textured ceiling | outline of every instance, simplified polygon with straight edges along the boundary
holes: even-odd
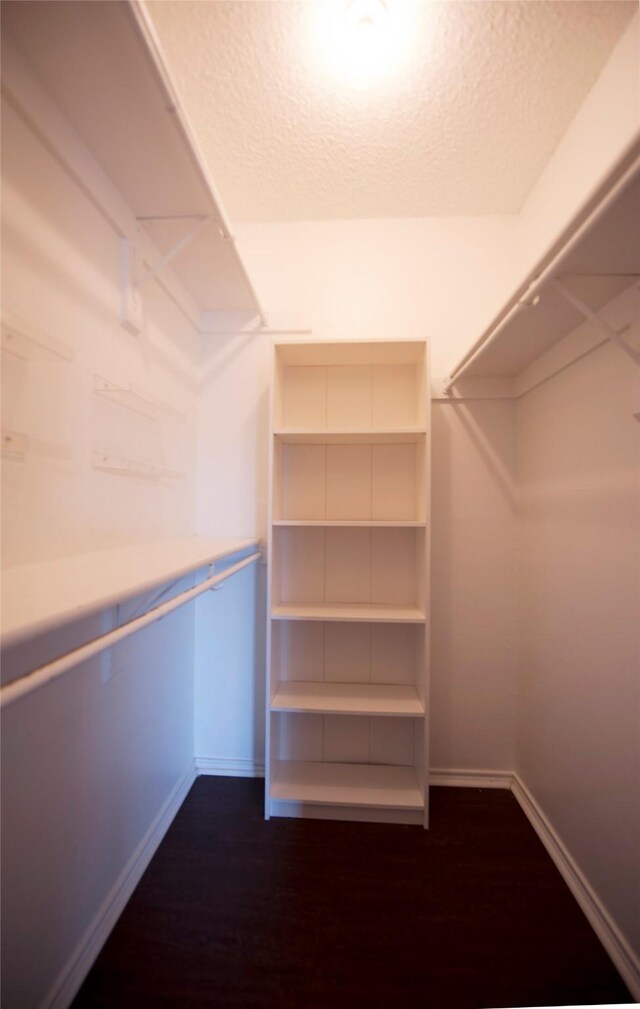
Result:
[[[618,0],[474,0],[466,1],[389,0],[373,63],[378,77],[356,77],[348,48],[354,37],[345,35],[345,2],[280,0],[150,0],[148,5],[173,74],[231,220],[252,221],[517,213],[638,5]]]

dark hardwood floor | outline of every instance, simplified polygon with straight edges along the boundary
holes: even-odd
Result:
[[[294,1007],[298,1009],[443,1009],[623,1003],[633,1000],[512,795],[505,791],[433,788],[430,831],[414,827],[262,818],[262,781],[244,779],[199,777],[74,1002],[74,1009],[167,1007]]]

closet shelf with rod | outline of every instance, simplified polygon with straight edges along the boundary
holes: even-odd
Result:
[[[448,393],[465,377],[495,377],[514,378],[588,318],[597,328],[600,342],[610,338],[638,364],[640,353],[626,341],[626,326],[617,331],[598,318],[601,310],[618,295],[640,281],[640,138],[636,138],[593,197],[551,246],[499,312],[492,323],[452,371],[444,390]]]
[[[92,196],[93,202],[124,243],[121,247],[129,283],[140,293],[154,277],[163,285],[199,329],[209,315],[221,314],[239,324],[265,325],[267,319],[236,245],[226,212],[169,70],[161,44],[145,5],[137,0],[111,0],[107,3],[42,4],[34,17],[31,4],[13,4],[3,17],[3,93],[55,152],[62,166]],[[122,299],[125,304],[127,287],[123,282]]]
[[[94,551],[6,569],[2,573],[2,607],[1,642],[3,648],[18,644],[30,638],[86,617],[208,566],[256,552],[260,542],[255,539],[226,539],[202,537],[176,537]]]

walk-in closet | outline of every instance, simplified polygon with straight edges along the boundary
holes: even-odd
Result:
[[[2,470],[2,1002],[6,1009],[253,1007],[433,1006],[439,1009],[634,1003],[640,993],[640,16],[633,0],[1,0],[2,168],[1,422]]]

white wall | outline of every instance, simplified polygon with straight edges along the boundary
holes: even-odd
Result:
[[[119,247],[117,235],[7,103],[3,107],[3,143],[2,258],[3,318],[29,334],[55,340],[68,346],[73,360],[38,357],[25,362],[3,352],[2,426],[27,435],[35,449],[21,462],[4,459],[3,476],[4,567],[90,549],[192,531],[194,518],[195,402],[197,336],[173,303],[153,283],[145,289],[146,327],[139,337],[130,336],[119,324]],[[171,406],[181,416],[155,420],[101,399],[93,391],[94,374],[126,387],[132,385]],[[157,482],[106,474],[92,468],[92,452],[96,449],[183,472],[183,478]]]
[[[514,666],[517,653],[517,546],[515,465],[515,404],[511,400],[434,404],[432,412],[432,625],[431,769],[512,770],[515,756],[515,687]]]
[[[521,644],[518,715],[518,772],[637,955],[640,951],[640,866],[640,766],[638,761],[640,686],[640,423],[631,415],[637,372],[629,358],[608,342],[518,401],[518,476],[520,487],[521,560],[520,593]],[[637,309],[627,297],[625,317],[615,319],[617,326],[635,316],[636,339],[640,337]]]
[[[626,29],[523,206],[518,217],[518,243],[521,255],[529,270],[571,221],[628,147],[640,134],[640,12],[637,12]]]
[[[145,296],[146,324],[141,337],[131,337],[118,324],[118,239],[96,209],[9,106],[3,109],[3,316],[29,334],[66,343],[72,350],[72,361],[22,360],[3,352],[3,428],[28,435],[31,450],[23,461],[2,459],[3,563],[7,566],[119,544],[193,532],[195,507],[195,412],[196,336],[170,300],[151,284]],[[72,992],[64,983],[80,979],[105,932],[90,933],[167,806],[191,778],[193,751],[193,676],[194,610],[188,607],[2,711],[3,884],[3,999],[6,1005],[26,1009],[50,1003],[63,984],[62,1005]],[[115,616],[111,611],[3,655],[3,673],[9,680],[18,669],[31,668],[112,627]],[[182,418],[158,422],[98,398],[93,391],[94,373],[127,387],[130,382],[181,412]],[[94,448],[185,472],[182,480],[153,482],[98,472],[90,465]],[[119,614],[122,621],[137,606],[134,599]],[[79,956],[80,974],[69,974]]]
[[[228,581],[219,593],[205,594],[196,601],[194,749],[198,768],[205,772],[212,769],[223,774],[259,774],[264,766],[265,699],[265,605],[266,569],[259,564],[240,573]]]
[[[433,376],[445,376],[501,305],[518,280],[521,269],[517,251],[517,218],[490,217],[353,220],[236,225],[237,243],[268,313],[288,313],[313,330],[315,339],[430,339]]]
[[[151,832],[162,827],[163,812],[177,803],[191,780],[193,745],[193,610],[183,608],[2,711],[2,893],[3,1005],[20,1009],[67,1004],[99,949],[131,889],[154,846],[143,852]],[[113,627],[113,613],[95,616],[76,627],[2,657],[4,671],[10,675],[15,663],[33,667]],[[132,600],[121,614],[124,621],[130,609],[143,600]]]

